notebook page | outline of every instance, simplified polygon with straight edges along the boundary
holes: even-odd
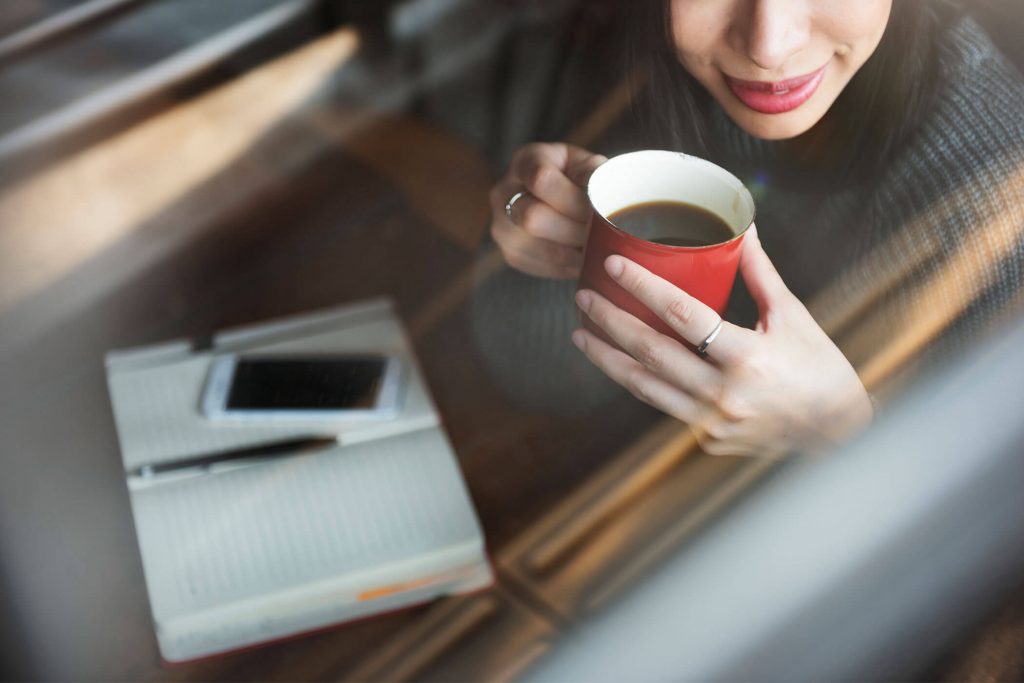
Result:
[[[433,428],[311,455],[291,457],[248,468],[203,476],[132,491],[132,504],[154,617],[160,623],[218,606],[270,595],[293,587],[431,554],[445,548],[481,540],[481,533],[453,454],[441,429]]]

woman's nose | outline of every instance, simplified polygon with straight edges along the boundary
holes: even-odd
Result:
[[[756,64],[764,70],[776,70],[783,66],[790,56],[800,51],[810,39],[811,5],[807,0],[749,0],[740,11],[741,16],[737,17],[733,28],[739,48]]]

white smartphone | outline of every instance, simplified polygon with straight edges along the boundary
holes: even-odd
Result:
[[[215,357],[212,362],[201,402],[202,412],[211,420],[275,421],[342,420],[382,420],[397,417],[402,390],[402,363],[396,356],[367,354],[351,355],[249,355],[225,354]]]

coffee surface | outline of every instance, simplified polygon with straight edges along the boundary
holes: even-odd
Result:
[[[722,218],[706,209],[687,203],[672,201],[656,201],[628,206],[609,215],[608,219],[617,227],[633,236],[649,241],[670,246],[697,247],[712,245],[727,241],[735,237],[735,233]]]

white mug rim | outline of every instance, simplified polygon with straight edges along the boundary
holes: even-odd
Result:
[[[706,159],[681,152],[666,150],[638,150],[614,156],[597,168],[590,176],[587,186],[587,197],[593,211],[614,231],[630,239],[664,249],[693,251],[720,247],[741,238],[754,225],[756,214],[756,206],[749,190],[735,175],[718,165]],[[749,219],[741,230],[735,230],[730,220],[711,207],[695,202],[689,202],[712,213],[728,224],[735,233],[733,237],[727,240],[697,247],[676,246],[666,245],[650,242],[627,232],[612,222],[606,213],[598,209],[594,199],[594,181],[624,163],[635,163],[655,155],[662,159],[669,157],[699,167],[731,185],[749,210]],[[607,213],[614,213],[622,208],[618,208]]]

